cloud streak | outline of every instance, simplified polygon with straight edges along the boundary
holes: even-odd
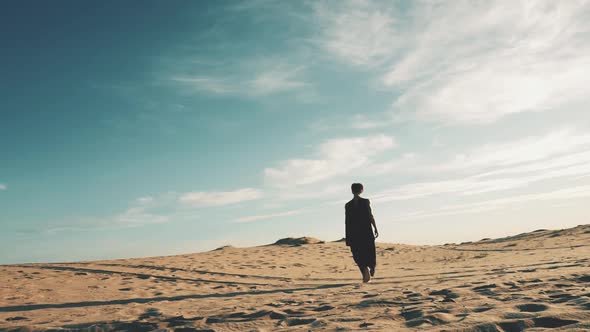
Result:
[[[263,197],[263,193],[259,190],[251,188],[245,188],[232,191],[216,191],[208,192],[202,191],[188,192],[180,195],[179,202],[194,207],[216,207],[234,204],[246,201],[256,200]]]
[[[352,171],[371,164],[374,156],[384,151],[394,148],[396,143],[393,137],[381,134],[361,137],[345,138],[339,138],[327,140],[320,144],[318,148],[315,152],[316,158],[312,159],[289,159],[281,162],[279,167],[272,167],[264,169],[265,182],[270,185],[276,187],[287,187],[312,184],[338,176],[347,174]]]
[[[494,171],[476,174],[476,175],[445,180],[413,183],[380,192],[373,196],[374,202],[381,202],[398,201],[424,198],[439,195],[445,195],[452,194],[460,196],[467,196],[523,188],[533,183],[555,179],[571,179],[590,175],[590,150],[576,154],[557,157],[547,161],[540,161],[512,167],[506,167]]]
[[[282,212],[270,214],[265,214],[242,217],[241,217],[235,220],[236,223],[245,223],[252,222],[269,219],[273,218],[277,218],[295,215],[302,213],[298,210],[292,210],[290,211]]]
[[[546,202],[551,201],[576,199],[590,197],[590,185],[583,185],[570,188],[554,190],[546,192],[518,195],[514,195],[504,198],[487,200],[474,203],[448,205],[436,210],[426,211],[417,211],[398,216],[397,219],[412,219],[461,214],[474,213],[503,209],[530,202]]]
[[[183,86],[191,91],[210,93],[220,95],[231,95],[238,96],[259,97],[299,90],[305,87],[309,84],[302,77],[305,68],[301,66],[291,66],[283,64],[272,64],[261,68],[249,69],[245,72],[242,70],[221,74],[197,75],[183,74],[172,77],[171,80]]]
[[[455,155],[453,159],[436,167],[435,171],[450,170],[464,170],[506,166],[542,160],[565,154],[574,152],[578,150],[590,147],[590,135],[570,129],[560,129],[548,133],[544,135],[540,135],[527,137],[514,141],[501,143],[487,144],[462,154]]]
[[[520,1],[516,2],[494,1],[479,2],[457,1],[442,4],[435,1],[418,1],[410,3],[407,9],[385,8],[379,1],[352,1],[332,6],[318,5],[315,14],[321,34],[319,43],[327,53],[345,62],[370,68],[377,67],[379,80],[384,88],[397,92],[390,111],[395,120],[415,119],[461,125],[488,124],[517,113],[580,109],[587,99],[585,88],[590,65],[590,40],[583,37],[590,29],[590,21],[587,16],[590,9],[588,1]]]
[[[132,201],[123,211],[102,217],[96,216],[85,216],[74,218],[68,222],[51,225],[44,231],[48,233],[79,231],[85,231],[99,229],[118,229],[140,227],[148,225],[182,221],[193,221],[199,218],[202,213],[202,209],[228,206],[242,202],[255,200],[263,197],[263,192],[257,189],[249,188],[243,188],[232,191],[197,191],[181,193],[173,192],[168,192],[150,196],[142,196]]]
[[[315,41],[320,47],[333,54],[343,61],[362,66],[373,66],[386,60],[396,48],[395,40],[397,36],[394,27],[394,18],[387,8],[378,6],[374,2],[352,1],[342,1],[333,6],[321,2],[316,4],[314,10],[320,33],[320,37]]]

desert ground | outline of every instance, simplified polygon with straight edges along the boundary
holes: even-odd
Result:
[[[562,230],[540,230],[504,238],[456,244],[421,246],[377,243],[377,274],[370,283],[364,284],[344,242],[322,242],[311,238],[285,239],[272,245],[245,248],[225,247],[208,252],[173,256],[70,263],[0,265],[0,331],[80,330],[87,331],[150,331],[154,330],[183,331],[321,331],[371,330],[376,331],[590,331],[590,224]]]

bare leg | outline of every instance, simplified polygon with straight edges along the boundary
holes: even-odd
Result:
[[[369,270],[369,268],[365,266],[363,270],[363,282],[366,283],[370,281],[371,277]]]

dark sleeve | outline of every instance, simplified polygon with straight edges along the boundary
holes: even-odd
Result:
[[[351,227],[349,224],[349,214],[348,207],[349,206],[345,205],[345,233],[346,245],[349,246],[350,246],[351,231]]]
[[[369,222],[374,222],[374,218],[372,214],[372,211],[370,206],[370,202],[367,198],[367,212],[369,220]]]

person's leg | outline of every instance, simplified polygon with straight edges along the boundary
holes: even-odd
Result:
[[[371,279],[371,275],[369,269],[369,267],[365,266],[363,270],[363,282],[366,283],[370,281]]]
[[[363,274],[364,268],[364,266],[360,265],[357,264],[358,267],[361,273],[362,274]]]
[[[363,278],[363,282],[367,282],[369,277],[370,280],[370,272],[368,272],[368,268],[366,264],[364,262],[363,256],[362,247],[358,246],[351,246],[351,250],[353,257],[353,258],[359,269],[361,273]]]
[[[365,283],[370,281],[371,277],[370,271],[369,268],[370,264],[370,260],[368,260],[369,253],[367,249],[368,249],[366,245],[362,245],[361,247],[360,245],[357,251],[359,264],[358,264],[360,269],[363,276],[363,282]]]
[[[368,257],[368,263],[370,270],[370,275],[373,277],[375,275],[376,261],[376,252],[375,243],[371,242],[368,247],[368,252],[369,250]]]

